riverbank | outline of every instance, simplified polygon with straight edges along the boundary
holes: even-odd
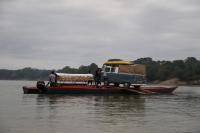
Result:
[[[182,81],[176,78],[172,78],[174,79],[164,80],[166,81],[161,81],[157,80],[151,83],[151,84],[162,85],[176,85],[178,86],[183,85],[187,85],[185,86],[190,85],[200,85],[200,80],[186,81]]]

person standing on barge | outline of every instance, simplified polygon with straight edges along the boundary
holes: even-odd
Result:
[[[51,87],[53,87],[57,86],[57,75],[54,70],[52,70],[50,75],[49,76],[49,82]]]
[[[101,68],[98,68],[95,72],[94,79],[95,77],[95,84],[98,88],[100,84],[101,86]]]

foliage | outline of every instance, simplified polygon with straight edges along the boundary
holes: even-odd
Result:
[[[183,81],[189,81],[196,80],[200,80],[200,61],[193,57],[189,57],[184,60],[165,61],[153,61],[152,58],[148,57],[146,58],[141,58],[134,61],[135,63],[142,64],[146,65],[147,71],[146,76],[147,74],[147,78],[149,81],[162,80],[167,80],[173,78],[177,78]]]
[[[143,64],[145,65],[147,70],[146,75],[148,81],[163,80],[167,80],[173,78],[177,78],[183,81],[189,81],[200,80],[200,61],[193,57],[189,57],[184,60],[164,61],[155,61],[151,58],[149,57],[145,57],[147,58],[141,58],[134,61],[134,63],[139,64]],[[50,72],[50,70],[41,70],[28,67],[26,68],[21,69],[17,70],[14,70],[0,69],[0,79],[3,80],[14,80],[18,79],[37,80],[47,80]],[[94,74],[96,69],[99,67],[94,63],[93,63],[87,66],[83,66],[83,65],[78,68],[73,68],[69,66],[66,66],[61,69],[57,70],[57,72],[68,73],[83,73],[81,74],[89,73]]]
[[[28,67],[25,68],[16,70],[14,70],[0,69],[0,80],[48,80],[48,75],[50,74],[51,70],[41,70]],[[95,63],[93,63],[87,66],[83,66],[83,65],[78,68],[72,68],[68,66],[65,66],[65,67],[61,69],[56,71],[56,72],[69,73],[83,73],[81,74],[91,73],[93,74],[98,67]]]
[[[87,66],[85,66],[81,65],[78,69],[76,68],[72,68],[68,66],[66,66],[63,68],[57,71],[57,72],[66,73],[76,73],[85,74],[89,73],[94,74],[94,73],[98,67],[95,63],[93,63]]]
[[[0,69],[0,79],[3,80],[13,80],[20,79],[33,80],[37,79],[38,80],[46,80],[48,76],[48,74],[51,72],[48,70],[43,70],[35,69],[27,67],[27,68],[20,69],[18,70],[14,70]]]

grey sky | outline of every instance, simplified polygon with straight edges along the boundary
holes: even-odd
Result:
[[[57,69],[67,66],[77,67],[81,65],[88,65],[93,62],[100,65],[106,60],[110,58],[121,58],[127,60],[132,60],[143,57],[151,57],[156,60],[165,60],[184,59],[189,56],[192,56],[200,59],[200,0],[194,0],[121,0],[0,0],[0,68],[18,69],[27,66],[36,68]]]

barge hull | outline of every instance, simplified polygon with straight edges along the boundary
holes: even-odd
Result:
[[[171,93],[177,88],[176,86],[172,87],[158,87],[160,86],[154,87],[148,86],[144,86],[139,89],[130,88],[112,87],[102,87],[98,88],[95,86],[91,86],[87,85],[83,86],[75,85],[76,86],[71,85],[73,86],[65,86],[53,87],[49,87],[44,90],[43,91],[35,87],[28,87],[24,86],[23,89],[24,94],[91,94],[98,95],[115,94],[152,94],[167,94]]]

